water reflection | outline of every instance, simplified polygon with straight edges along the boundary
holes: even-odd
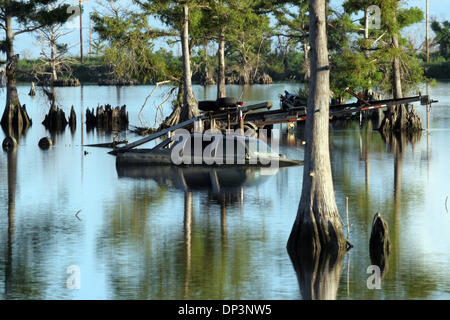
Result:
[[[11,283],[13,271],[12,269],[13,249],[14,226],[15,218],[15,206],[16,190],[17,168],[17,147],[7,153],[8,183],[8,225],[7,248],[7,254],[5,266],[5,296],[9,296],[11,292],[12,283]]]
[[[216,194],[220,194],[220,201],[223,202],[226,198],[226,194],[221,194],[221,191],[237,191],[240,198],[240,191],[243,186],[255,185],[261,183],[272,175],[277,173],[279,169],[267,168],[257,168],[230,166],[231,167],[215,167],[211,168],[203,166],[179,167],[181,166],[138,166],[122,165],[117,162],[116,167],[119,178],[152,179],[160,185],[164,185],[185,191],[194,190],[209,190]]]
[[[264,177],[258,172],[224,174],[177,172],[117,170],[113,158],[102,149],[84,149],[90,153],[84,156],[82,144],[111,142],[111,137],[94,131],[87,134],[81,119],[73,138],[68,130],[57,136],[57,143],[52,150],[42,151],[36,146],[39,139],[48,134],[40,122],[48,111],[48,101],[36,96],[33,101],[27,94],[30,86],[19,87],[20,100],[26,104],[35,124],[20,140],[17,154],[0,153],[0,256],[0,298],[39,298],[192,299],[281,299],[316,298],[385,299],[450,298],[449,218],[444,205],[450,179],[448,141],[449,83],[440,83],[432,97],[441,101],[430,114],[429,134],[413,144],[401,137],[384,141],[374,124],[352,121],[341,127],[330,129],[330,149],[337,204],[345,223],[345,198],[349,198],[350,240],[355,246],[340,268],[339,259],[314,257],[294,269],[284,247],[296,213],[301,190],[302,167],[283,168],[274,176]],[[114,87],[83,86],[79,88],[56,88],[65,112],[73,104],[81,118],[86,108],[106,103],[130,106],[130,123],[137,123],[139,107],[152,86],[121,87],[120,103]],[[384,277],[381,290],[368,290],[366,269],[370,264],[369,241],[372,218],[378,210],[389,224],[392,248],[389,260],[389,271]],[[244,92],[245,104],[276,100],[287,84],[255,87]],[[280,139],[280,152],[291,158],[303,158],[303,143],[290,133]],[[76,264],[82,268],[82,289],[76,292],[65,289],[67,265]],[[197,97],[215,98],[216,90],[205,89],[196,86]],[[228,87],[231,96],[240,96],[242,87]],[[322,286],[311,279],[315,273],[324,281]],[[148,119],[154,119],[154,108],[147,108]],[[81,208],[80,221],[73,215]],[[341,283],[335,281],[341,271]],[[425,120],[425,109],[419,111]],[[240,182],[227,184],[227,179]],[[337,266],[326,270],[325,265]]]
[[[291,257],[294,268],[296,272],[302,298],[306,300],[336,300],[340,279],[343,269],[343,262],[345,254],[342,250],[338,253],[334,254],[326,251],[327,250],[319,250],[319,253],[308,250],[301,250]]]
[[[256,266],[250,262],[252,255],[252,242],[246,238],[257,239],[261,237],[257,230],[251,230],[245,225],[228,228],[228,209],[232,214],[231,219],[236,219],[236,206],[241,208],[245,188],[257,186],[270,177],[260,173],[262,169],[231,167],[227,168],[175,167],[141,167],[117,166],[117,172],[120,180],[125,180],[135,186],[126,195],[118,193],[115,201],[105,207],[107,217],[98,238],[97,250],[100,261],[106,264],[106,272],[112,296],[117,298],[162,299],[224,299],[248,294],[248,284]],[[253,294],[263,295],[264,282],[258,284],[252,282]]]

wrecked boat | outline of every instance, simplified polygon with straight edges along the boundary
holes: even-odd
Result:
[[[166,139],[151,149],[131,149],[124,152],[117,153],[116,161],[117,165],[151,165],[156,166],[167,165],[190,166],[247,166],[278,167],[295,166],[302,165],[303,161],[288,159],[285,156],[272,151],[268,144],[260,139],[246,136],[215,134],[205,140],[205,135],[198,133],[192,133],[188,135],[175,136]]]

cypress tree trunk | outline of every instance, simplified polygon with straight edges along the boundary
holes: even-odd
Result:
[[[184,4],[183,8],[184,18],[183,29],[181,34],[181,38],[183,59],[183,83],[184,87],[183,102],[183,106],[181,114],[181,121],[187,120],[199,115],[198,106],[193,93],[192,86],[192,76],[190,63],[189,42],[189,8],[187,4]]]
[[[300,248],[314,252],[319,253],[321,249],[337,252],[341,249],[345,249],[346,243],[339,214],[335,200],[329,152],[329,110],[330,88],[329,77],[330,71],[327,44],[326,21],[326,0],[309,0],[310,22],[311,74],[307,107],[306,134],[306,141],[302,193],[296,219],[289,238],[287,248],[293,261],[298,253]]]
[[[50,31],[51,33],[51,40],[52,38],[51,45],[51,62],[50,60],[52,74],[51,83],[52,83],[57,80],[56,61],[56,42],[54,30],[54,27],[52,26]]]
[[[245,85],[252,84],[251,77],[251,68],[252,70],[250,63],[248,62],[248,58],[244,57],[243,57],[242,61],[243,67],[241,72],[241,76],[240,83],[241,84]]]
[[[6,32],[5,43],[7,59],[6,78],[7,76],[7,93],[5,109],[1,119],[2,128],[11,135],[12,130],[16,131],[18,135],[19,135],[31,125],[31,121],[29,118],[25,108],[22,108],[20,104],[16,86],[16,68],[18,56],[14,54],[14,46],[13,48],[14,35],[11,15],[9,13],[9,7],[7,7],[5,11],[5,24]]]
[[[389,108],[385,119],[384,119],[380,129],[385,136],[389,135],[393,133],[406,132],[411,135],[422,130],[422,126],[421,121],[414,109],[408,110],[405,105],[399,105],[397,106],[393,106]],[[397,53],[393,59],[393,76],[392,80],[393,90],[393,95],[395,99],[403,98],[402,81],[402,72],[400,64],[400,59]],[[392,37],[392,41],[394,49],[399,49],[399,36],[396,32]]]
[[[223,28],[222,27],[219,37],[218,59],[218,66],[219,68],[217,86],[217,98],[221,98],[226,97],[225,76],[225,36]]]
[[[403,98],[403,93],[402,89],[401,76],[400,61],[398,56],[396,55],[394,58],[393,62],[393,66],[394,78],[393,80],[394,98],[397,99]],[[395,49],[399,49],[398,34],[394,34],[393,37],[393,45]]]
[[[208,65],[207,45],[207,41],[208,40],[204,39],[203,50],[204,51],[203,62],[204,67],[203,74],[204,72],[203,84],[204,86],[213,85],[215,84],[214,78]]]

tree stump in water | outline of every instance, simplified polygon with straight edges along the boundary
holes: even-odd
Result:
[[[32,125],[32,121],[29,117],[26,109],[26,105],[24,104],[21,108],[21,110],[23,121],[24,126],[27,128]]]
[[[80,86],[80,82],[79,80],[75,78],[72,78],[70,79],[54,80],[51,84],[55,87],[76,87]]]
[[[389,265],[390,243],[388,226],[384,219],[381,217],[380,213],[376,213],[373,219],[371,235],[369,244],[369,248],[371,263],[378,266],[382,274],[383,275],[387,273]]]
[[[72,131],[76,129],[76,114],[74,110],[74,106],[72,106],[71,109],[69,119],[69,124],[70,128]]]
[[[3,141],[2,146],[3,150],[8,151],[12,150],[17,147],[17,142],[15,138],[11,136],[7,136]]]
[[[386,116],[381,125],[380,130],[386,136],[393,133],[405,132],[409,135],[412,135],[422,130],[422,126],[420,118],[412,105],[409,111],[409,107],[402,106],[396,106],[387,111]]]
[[[9,129],[12,129],[18,133],[19,135],[26,132],[27,129],[32,125],[32,121],[29,117],[27,113],[26,106],[14,105],[6,106],[1,120],[1,125],[3,129],[7,132],[12,131]]]
[[[47,130],[52,131],[60,131],[64,130],[68,123],[66,119],[64,111],[57,107],[53,106],[52,106],[49,111],[49,112],[45,117],[44,121],[42,123],[46,128]]]
[[[39,141],[38,145],[40,148],[45,150],[50,148],[53,144],[52,139],[48,137],[44,137]]]
[[[34,96],[36,95],[35,86],[34,82],[32,82],[31,87],[29,94],[29,96],[35,97]]]
[[[86,111],[86,124],[88,128],[97,126],[96,125],[96,117],[94,113],[94,109],[89,110],[88,108]]]
[[[273,79],[266,73],[264,71],[261,75],[261,73],[256,76],[254,83],[263,84],[271,84],[273,83]]]
[[[128,114],[126,111],[126,106],[118,107],[112,108],[111,105],[105,105],[105,107],[99,105],[96,110],[95,116],[93,108],[92,111],[88,109],[86,111],[86,124],[89,130],[90,129],[94,128],[112,131],[112,130],[117,131],[126,130],[128,127]]]

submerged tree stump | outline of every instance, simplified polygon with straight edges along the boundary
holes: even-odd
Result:
[[[1,125],[3,129],[7,132],[13,130],[19,134],[25,133],[28,128],[32,125],[32,121],[29,117],[25,105],[21,106],[19,105],[11,104],[5,108],[1,121]]]
[[[390,246],[389,231],[388,226],[385,220],[381,217],[380,213],[377,212],[373,218],[371,235],[369,245],[370,258],[373,265],[377,265],[380,269],[383,275],[387,273],[389,262]]]
[[[66,119],[65,114],[63,110],[55,106],[52,106],[49,111],[49,112],[45,117],[44,121],[42,123],[46,128],[47,130],[52,131],[60,131],[64,130],[68,123]]]
[[[98,85],[101,86],[132,86],[137,85],[140,83],[138,81],[134,80],[119,78],[115,79],[102,79],[98,81]]]
[[[79,80],[76,78],[72,78],[68,79],[56,80],[52,81],[52,85],[55,87],[77,87],[81,85]]]
[[[7,136],[3,141],[2,146],[3,150],[8,151],[12,150],[17,147],[17,141],[14,137],[10,136]]]
[[[76,129],[76,114],[74,108],[74,106],[72,105],[69,118],[69,120],[68,118],[69,126],[72,131]]]
[[[31,83],[31,88],[29,93],[29,97],[30,96],[34,97],[36,95],[35,86],[34,82]]]
[[[53,141],[48,137],[44,137],[39,141],[38,145],[40,148],[45,150],[51,148],[53,144]]]
[[[273,82],[273,80],[267,73],[263,72],[264,73],[259,73],[255,78],[254,83],[261,84],[265,84],[265,85],[274,83]]]
[[[88,128],[91,127],[95,127],[96,125],[96,117],[94,113],[94,109],[92,108],[91,110],[87,109],[86,112],[86,124]]]
[[[388,135],[393,133],[397,133],[404,132],[410,135],[422,131],[422,124],[420,118],[412,105],[410,109],[409,106],[400,105],[402,106],[395,106],[388,110],[385,118],[380,126],[380,130],[384,135]]]
[[[86,124],[88,129],[96,128],[111,131],[113,130],[116,131],[126,130],[128,127],[128,114],[126,110],[126,106],[118,107],[112,108],[111,105],[105,105],[105,107],[101,106],[98,106],[94,116],[94,110],[86,109]]]

